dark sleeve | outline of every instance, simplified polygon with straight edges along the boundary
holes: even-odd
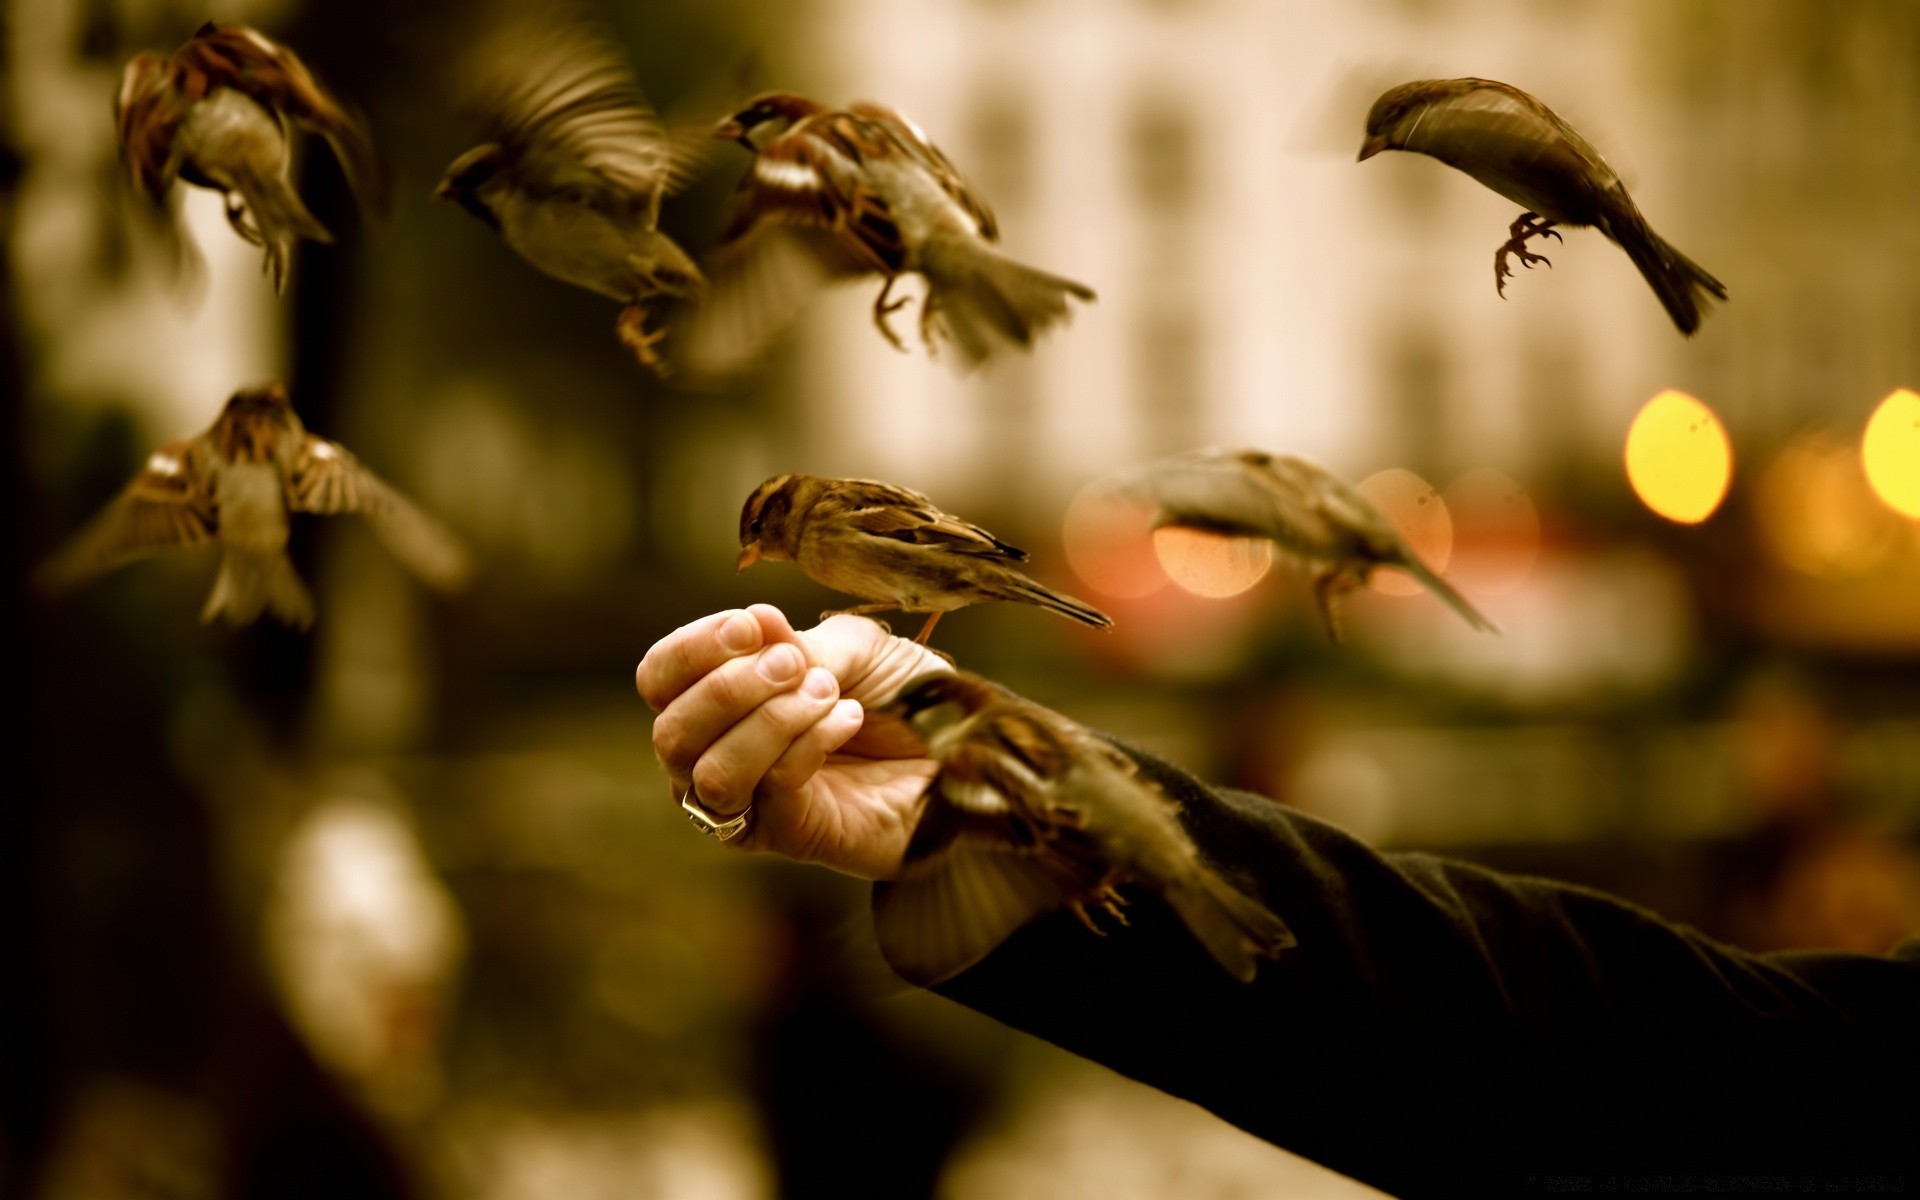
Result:
[[[1146,770],[1183,804],[1183,820],[1208,859],[1290,924],[1300,942],[1242,986],[1220,971],[1155,896],[1130,888],[1129,925],[1095,938],[1068,914],[1054,914],[1021,930],[981,963],[937,989],[957,1001],[1208,1109],[1259,1137],[1399,1196],[1559,1189],[1579,1177],[1633,1191],[1633,1179],[1690,1175],[1704,1192],[1710,1180],[1891,1180],[1920,1191],[1920,943],[1903,955],[1747,954],[1594,891],[1422,855],[1378,853],[1339,830],[1258,796],[1206,789],[1167,765],[1137,754]]]

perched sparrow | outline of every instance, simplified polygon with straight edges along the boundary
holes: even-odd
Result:
[[[381,175],[365,127],[320,85],[292,51],[249,28],[207,23],[170,58],[142,51],[125,68],[115,107],[121,148],[137,192],[163,208],[175,178],[222,193],[229,223],[242,238],[265,249],[267,268],[277,290],[284,290],[292,248],[299,237],[329,243],[331,234],[309,212],[290,181],[289,122],[325,137],[364,207],[376,211],[383,202]]]
[[[1475,78],[1416,81],[1387,90],[1371,107],[1359,159],[1363,161],[1386,149],[1425,153],[1464,172],[1527,210],[1510,227],[1510,240],[1495,253],[1496,287],[1502,295],[1510,251],[1528,266],[1547,259],[1525,250],[1529,238],[1545,235],[1559,239],[1555,225],[1593,226],[1623,248],[1655,291],[1679,330],[1691,336],[1700,324],[1706,294],[1725,301],[1725,286],[1654,233],[1611,167],[1583,137],[1533,96],[1506,84]]]
[[[1175,802],[1140,776],[1130,757],[1083,727],[966,672],[936,671],[911,680],[881,712],[904,721],[921,737],[940,769],[928,784],[898,878],[875,890],[875,924],[880,947],[893,968],[912,983],[935,984],[976,962],[1018,928],[1053,910],[1070,907],[1097,933],[1086,907],[1094,903],[1119,916],[1116,884],[1131,880],[1159,894],[1222,967],[1244,983],[1253,979],[1258,961],[1296,943],[1285,923],[1210,868],[1180,824]]]
[[[646,367],[663,374],[666,366],[655,349],[665,331],[646,329],[646,304],[659,298],[692,298],[705,290],[705,278],[690,257],[658,227],[662,197],[690,183],[705,155],[706,140],[667,137],[624,60],[606,40],[584,25],[552,18],[535,25],[510,25],[472,54],[465,79],[471,105],[484,116],[486,140],[451,163],[434,196],[452,200],[498,231],[510,247],[542,273],[623,303],[615,332]]]
[[[1154,464],[1122,481],[1124,486],[1147,494],[1160,507],[1153,527],[1176,526],[1236,537],[1260,537],[1272,540],[1280,550],[1316,566],[1315,596],[1332,640],[1340,641],[1341,628],[1335,603],[1340,595],[1364,584],[1374,569],[1388,565],[1406,570],[1478,630],[1497,633],[1497,628],[1415,555],[1392,522],[1364,494],[1317,465],[1299,458],[1250,450],[1202,450]]]
[[[1042,586],[1011,565],[1026,561],[1027,554],[977,527],[939,510],[925,495],[877,481],[788,474],[766,480],[747,500],[741,512],[739,570],[744,570],[760,558],[795,562],[808,577],[831,588],[872,602],[844,611],[855,614],[894,611],[931,614],[916,640],[925,644],[941,614],[984,601],[1000,600],[1034,604],[1093,627],[1110,628],[1112,619],[1082,602]]]
[[[286,553],[289,513],[362,513],[390,552],[430,585],[449,590],[463,584],[469,569],[465,552],[447,531],[367,469],[344,446],[308,433],[293,410],[285,387],[277,382],[235,393],[211,428],[201,435],[167,444],[152,456],[118,498],[39,572],[39,583],[48,592],[61,592],[128,561],[178,547],[217,540],[224,552],[221,569],[201,617],[222,616],[235,627],[253,622],[266,610],[286,624],[306,629],[313,621],[313,602]]]
[[[716,359],[745,359],[788,318],[813,283],[878,273],[885,281],[872,309],[875,324],[893,347],[905,349],[885,318],[908,301],[889,297],[900,274],[918,271],[928,283],[919,318],[922,339],[931,353],[936,329],[958,345],[965,368],[984,362],[999,340],[1029,347],[1038,333],[1069,315],[1068,297],[1091,302],[1095,293],[1084,285],[1016,263],[993,248],[1000,234],[990,207],[916,125],[890,108],[865,102],[835,111],[796,94],[774,93],[759,97],[715,128],[715,136],[738,142],[755,154],[719,255],[713,310],[703,316]]]

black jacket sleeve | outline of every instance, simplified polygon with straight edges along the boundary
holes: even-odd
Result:
[[[1300,942],[1242,986],[1217,968],[1155,896],[1130,889],[1129,925],[1095,938],[1067,913],[1036,921],[939,991],[965,1005],[1202,1106],[1259,1137],[1396,1195],[1482,1195],[1531,1190],[1665,1190],[1690,1178],[1697,1192],[1771,1185],[1920,1188],[1920,942],[1891,957],[1827,953],[1747,954],[1600,893],[1418,854],[1381,854],[1334,828],[1258,796],[1206,788],[1166,765],[1139,754],[1144,769],[1182,802],[1184,822],[1207,857],[1291,925]]]

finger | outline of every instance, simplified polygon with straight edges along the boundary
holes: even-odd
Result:
[[[829,712],[793,741],[763,775],[761,781],[761,792],[786,793],[797,792],[821,769],[828,755],[841,748],[861,730],[866,712],[857,700],[841,699],[835,703]]]
[[[651,646],[635,671],[635,687],[644,701],[656,710],[663,710],[703,677],[730,660],[758,649],[764,644],[760,622],[741,610],[726,610],[680,627]]]
[[[759,603],[748,606],[746,612],[756,619],[760,626],[764,643],[770,645],[781,641],[799,643],[800,637],[788,620],[782,610],[770,604]]]
[[[669,775],[680,781],[688,779],[695,763],[717,739],[771,698],[797,688],[806,669],[803,656],[794,645],[779,644],[752,655],[734,659],[706,674],[671,702],[653,722],[653,745]]]
[[[912,639],[891,635],[884,626],[868,617],[841,614],[822,621],[803,636],[809,648],[809,661],[832,671],[846,694],[869,705],[881,705],[910,680],[929,670],[951,669],[951,665]]]
[[[746,808],[765,774],[801,736],[830,713],[839,694],[831,673],[814,667],[799,687],[767,700],[717,738],[691,767],[690,778],[703,804],[717,814],[734,815]]]

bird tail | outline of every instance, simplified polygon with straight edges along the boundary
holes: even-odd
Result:
[[[1452,608],[1476,630],[1496,634],[1500,632],[1496,625],[1481,613],[1444,579],[1409,553],[1409,561],[1400,565],[1415,577],[1422,585]]]
[[[229,551],[224,557],[218,577],[202,613],[202,621],[211,621],[218,615],[237,628],[252,623],[266,610],[286,624],[304,630],[314,622],[314,607],[311,595],[294,570],[291,560],[284,554],[250,554]]]
[[[929,296],[923,303],[932,305],[939,325],[960,349],[966,367],[976,366],[990,356],[995,338],[1029,347],[1037,335],[1069,315],[1068,297],[1090,302],[1096,298],[1093,290],[1082,284],[1015,262],[974,237],[951,234],[933,237],[922,253],[920,268],[929,282]]]
[[[230,220],[242,236],[263,246],[267,257],[266,266],[277,292],[284,291],[295,243],[301,238],[331,244],[332,235],[311,213],[286,178],[242,182],[240,189],[248,214],[255,226],[251,231],[241,224],[242,218],[230,215]]]
[[[1010,578],[1006,581],[1006,598],[1039,606],[1086,625],[1101,629],[1111,628],[1114,623],[1111,617],[1097,609],[1068,595],[1053,590],[1023,575],[1009,571]]]
[[[1728,297],[1725,285],[1657,235],[1629,200],[1623,211],[1608,214],[1604,232],[1622,247],[1650,285],[1681,332],[1690,336],[1697,331],[1710,298],[1723,301]]]
[[[1285,923],[1259,902],[1244,894],[1210,869],[1199,865],[1188,875],[1167,885],[1162,894],[1189,930],[1228,973],[1244,983],[1255,978],[1258,958],[1273,957],[1298,941]]]

